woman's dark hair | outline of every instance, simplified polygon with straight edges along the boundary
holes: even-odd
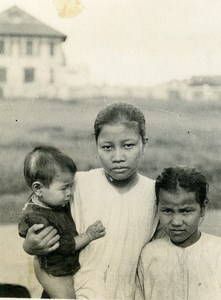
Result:
[[[76,166],[73,160],[68,156],[63,153],[55,147],[42,145],[33,149],[26,157],[24,163],[24,176],[27,183],[30,188],[34,181],[38,180],[47,187],[51,184],[58,171],[59,170],[63,171],[67,171],[74,175],[77,170]]]
[[[107,124],[113,124],[118,122],[127,123],[131,126],[132,124],[138,131],[141,136],[143,144],[145,144],[147,139],[146,138],[145,118],[142,112],[134,105],[126,103],[113,103],[108,105],[98,113],[94,124],[94,128],[96,143],[98,139],[98,137],[103,126]]]
[[[204,175],[200,173],[197,169],[189,167],[184,167],[177,166],[165,168],[161,174],[157,177],[155,185],[155,190],[157,206],[159,202],[159,196],[160,190],[171,192],[178,192],[180,188],[188,192],[195,192],[196,196],[196,200],[202,208],[204,205],[204,201],[207,200],[207,194],[209,185]]]

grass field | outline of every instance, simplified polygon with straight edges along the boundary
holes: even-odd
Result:
[[[28,190],[24,181],[22,172],[24,156],[35,146],[42,143],[57,146],[73,158],[76,162],[79,170],[87,170],[99,166],[99,161],[96,152],[93,133],[93,123],[97,113],[104,105],[116,100],[112,99],[102,98],[98,99],[87,99],[68,102],[33,100],[0,100],[0,148],[1,152],[0,161],[1,174],[0,183],[0,194],[2,199],[0,204],[1,222],[16,222],[16,217],[20,208],[26,200],[28,194]],[[140,172],[154,179],[164,167],[177,164],[182,165],[194,165],[206,175],[210,184],[210,192],[211,208],[221,208],[221,121],[221,103],[190,103],[182,101],[162,101],[138,99],[128,99],[126,101],[139,105],[145,115],[147,123],[147,133],[149,141],[141,163]]]

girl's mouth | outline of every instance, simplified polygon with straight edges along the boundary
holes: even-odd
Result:
[[[172,234],[177,235],[181,234],[186,230],[182,230],[178,229],[180,230],[176,229],[170,229],[170,232],[172,232]]]

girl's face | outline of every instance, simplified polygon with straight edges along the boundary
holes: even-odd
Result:
[[[108,124],[103,126],[101,130],[97,140],[97,144],[98,154],[103,167],[106,173],[114,179],[117,180],[124,180],[129,178],[137,172],[138,165],[142,154],[144,146],[140,135],[137,131],[136,128],[130,127],[121,123],[114,124]]]
[[[159,196],[158,211],[161,224],[173,243],[178,246],[182,247],[186,247],[191,245],[195,243],[200,237],[200,233],[198,229],[199,223],[201,218],[204,213],[204,208],[201,208],[200,204],[196,200],[196,196],[195,192],[189,192],[182,190],[176,193],[169,192],[164,190],[160,190]]]

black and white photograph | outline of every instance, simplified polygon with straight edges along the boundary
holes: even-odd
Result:
[[[221,2],[217,0],[136,0],[0,0],[0,250],[0,298],[88,299],[93,300],[221,300],[221,47]]]

